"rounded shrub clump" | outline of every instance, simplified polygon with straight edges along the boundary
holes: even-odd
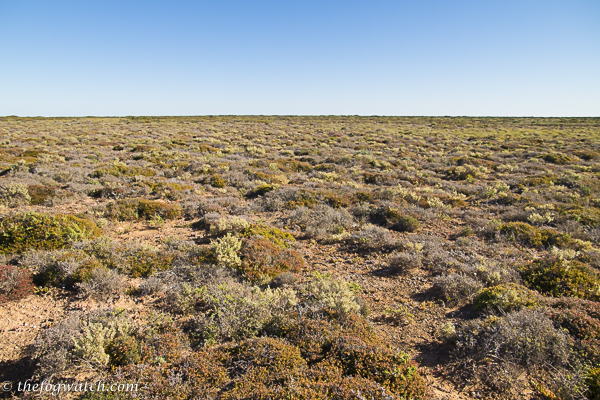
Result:
[[[529,288],[536,290],[545,295],[556,297],[568,296],[592,300],[596,300],[600,299],[600,282],[597,272],[587,265],[576,260],[567,260],[554,256],[533,261],[533,263],[526,265],[521,268],[521,275],[524,281]]]
[[[99,236],[101,232],[94,222],[71,215],[56,214],[52,215],[34,212],[30,212],[6,217],[0,220],[0,253],[21,253],[28,250],[53,250],[63,248],[76,241]]]
[[[157,216],[165,220],[178,218],[181,214],[181,206],[162,202],[142,199],[124,199],[118,200],[107,205],[105,214],[108,218],[119,221],[130,221],[142,219],[145,220],[151,220]]]
[[[33,286],[31,273],[24,269],[11,265],[2,265],[0,268],[0,304],[8,301],[19,300],[27,296],[33,292]]]
[[[127,335],[117,337],[111,342],[107,346],[106,350],[110,358],[110,364],[114,366],[121,366],[138,363],[140,359],[138,344],[134,337]]]
[[[540,229],[523,222],[510,222],[500,226],[499,231],[509,240],[530,247],[540,247],[563,246],[567,244],[570,238],[568,235],[562,234],[553,229],[548,228],[544,229]]]
[[[304,261],[302,257],[298,252],[288,249],[282,249],[266,239],[257,237],[245,240],[241,250],[241,265],[237,268],[248,281],[262,284],[267,283],[277,276],[284,272],[291,272],[296,273],[301,271],[304,267]]]
[[[555,324],[568,332],[571,337],[574,341],[574,348],[582,359],[591,364],[599,365],[600,361],[600,303],[593,301],[574,298],[562,298],[549,300],[550,309],[547,314]]]
[[[490,309],[494,309],[506,311],[511,311],[518,310],[524,307],[534,307],[537,303],[535,293],[523,286],[515,283],[506,283],[482,290],[473,301],[474,309],[479,310]]]
[[[406,215],[401,217],[396,223],[391,226],[391,229],[396,231],[403,232],[413,232],[417,230],[420,226],[419,221],[415,218],[411,216]]]
[[[210,184],[212,187],[219,188],[223,188],[226,186],[226,182],[220,175],[216,175],[210,178]]]

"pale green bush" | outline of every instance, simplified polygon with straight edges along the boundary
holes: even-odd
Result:
[[[262,290],[256,286],[251,287],[233,280],[219,285],[207,288],[202,295],[202,301],[209,311],[195,318],[193,323],[195,332],[205,344],[212,344],[225,341],[237,340],[254,337],[259,334],[263,327],[274,318],[284,315],[297,305],[298,301],[295,291],[290,288]]]
[[[19,183],[10,183],[6,185],[0,185],[0,204],[9,207],[17,207],[30,204],[31,198],[28,191],[27,186],[23,184]]]
[[[212,248],[218,263],[220,266],[231,267],[231,268],[240,266],[242,261],[241,260],[237,253],[242,247],[242,241],[229,233],[226,236],[211,242]]]
[[[305,285],[302,292],[308,299],[308,303],[314,307],[318,308],[322,308],[326,307],[344,314],[359,313],[361,308],[356,299],[356,295],[351,289],[345,281],[333,279],[328,275],[317,274],[314,278]]]
[[[241,232],[250,226],[250,223],[246,219],[236,216],[229,217],[220,217],[217,221],[210,225],[209,233],[213,235],[217,235],[227,233],[236,233]]]

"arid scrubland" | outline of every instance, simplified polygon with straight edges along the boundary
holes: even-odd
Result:
[[[139,383],[138,399],[598,399],[600,390],[600,118],[245,117],[0,118],[0,381],[68,382],[98,380]],[[98,399],[127,398],[131,393],[70,393],[71,398]]]

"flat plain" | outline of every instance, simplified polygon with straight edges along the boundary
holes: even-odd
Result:
[[[600,118],[325,117],[209,116],[203,117],[53,118],[0,117],[0,381],[70,382],[95,381],[138,383],[137,398],[168,399],[600,399]],[[131,393],[90,392],[62,394],[66,398],[100,399],[129,398]],[[3,396],[23,397],[13,389]]]

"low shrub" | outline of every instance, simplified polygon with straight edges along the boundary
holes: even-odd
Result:
[[[31,198],[31,205],[44,205],[54,196],[57,189],[56,187],[47,186],[39,185],[28,185],[28,191]]]
[[[266,239],[256,238],[244,239],[244,241],[240,252],[241,264],[236,268],[246,280],[255,283],[263,284],[267,283],[277,276],[284,272],[300,273],[305,267],[304,259],[298,252],[288,249],[282,249]]]
[[[32,347],[32,355],[37,362],[39,375],[44,379],[50,379],[54,377],[59,377],[64,370],[76,371],[86,370],[99,371],[105,371],[110,361],[110,357],[106,351],[108,346],[112,341],[121,336],[131,335],[132,327],[128,318],[122,311],[109,309],[94,311],[85,315],[74,311],[65,319],[49,328],[39,332]]]
[[[136,293],[142,296],[154,295],[164,290],[165,286],[160,279],[154,276],[150,276],[142,281],[138,287]]]
[[[27,250],[51,250],[63,248],[79,240],[100,236],[100,230],[94,222],[71,215],[56,214],[52,215],[33,212],[4,217],[0,221],[0,253],[21,253]]]
[[[0,265],[0,304],[10,301],[17,301],[33,293],[33,286],[31,273],[25,269],[12,265]]]
[[[569,359],[570,345],[570,340],[567,334],[560,329],[556,329],[553,323],[542,311],[525,308],[519,311],[512,312],[503,317],[490,316],[485,319],[468,321],[464,323],[457,329],[456,356],[464,361],[472,360],[481,361],[491,358],[505,364],[515,364],[533,369],[549,365],[558,366],[565,365]]]
[[[12,208],[27,205],[32,201],[31,197],[29,193],[26,185],[19,183],[11,183],[4,185],[0,185],[0,204]]]
[[[231,281],[214,286],[210,286],[200,290],[199,300],[207,312],[194,318],[193,332],[203,344],[213,344],[228,341],[233,341],[257,336],[266,324],[279,313],[289,312],[298,302],[294,290],[288,289],[262,290],[255,286],[251,287],[245,284]]]
[[[561,154],[554,154],[550,153],[552,154],[547,154],[540,157],[544,159],[544,161],[554,164],[561,165],[567,164],[573,160],[569,157]]]
[[[420,252],[412,251],[408,251],[406,252],[394,252],[389,256],[389,260],[388,264],[389,268],[392,273],[403,273],[413,269],[421,268],[423,266],[422,261],[423,257]]]
[[[243,218],[236,216],[231,216],[221,217],[215,221],[210,221],[207,217],[213,214],[207,214],[204,219],[207,220],[209,227],[209,233],[212,235],[222,235],[228,233],[234,234],[243,232],[250,226],[250,222]]]
[[[105,217],[119,221],[130,221],[142,219],[146,220],[150,220],[158,215],[164,220],[180,218],[182,210],[180,206],[157,201],[141,199],[122,199],[110,203],[106,206]]]
[[[110,175],[117,177],[126,176],[134,177],[135,176],[141,176],[150,177],[156,175],[156,171],[151,168],[142,167],[134,166],[129,166],[121,162],[110,165],[101,167],[94,170],[91,176],[95,178],[101,178],[105,176]]]
[[[586,382],[585,382],[588,387],[588,389],[586,393],[587,399],[592,400],[600,400],[600,367],[594,367],[589,369],[586,375]]]
[[[415,218],[411,216],[402,216],[399,220],[390,227],[390,229],[401,232],[413,232],[419,229],[420,227],[419,221]]]
[[[231,268],[235,268],[240,266],[242,262],[237,253],[242,248],[242,241],[238,238],[228,233],[226,236],[211,242],[211,246],[218,265]]]
[[[137,340],[133,337],[129,335],[124,335],[115,337],[106,347],[106,351],[109,357],[109,364],[114,367],[124,366],[126,365],[139,363],[140,359],[139,349]]]
[[[135,278],[140,277],[146,277],[151,275],[155,272],[161,270],[166,270],[172,268],[173,254],[170,252],[166,252],[155,249],[149,249],[142,247],[125,252],[121,257],[124,262],[120,266],[116,266],[118,270]]]
[[[342,315],[357,314],[361,313],[361,306],[356,298],[361,295],[354,292],[346,282],[332,278],[330,275],[315,273],[312,279],[305,283],[301,289],[301,294],[305,300],[304,303],[312,309],[314,313],[319,313],[326,309],[331,310]]]
[[[34,252],[26,254],[21,258],[20,263],[35,268],[34,281],[38,286],[59,286],[64,285],[71,286],[74,284],[88,281],[92,276],[95,269],[100,268],[105,268],[95,257],[87,255],[85,252],[78,250],[59,250],[50,252]]]
[[[562,298],[548,301],[550,308],[547,315],[560,327],[568,332],[575,343],[574,348],[582,359],[588,363],[594,365],[600,364],[600,303],[593,301],[574,298]]]
[[[391,206],[384,206],[375,209],[371,211],[369,216],[370,222],[380,226],[389,227],[399,223],[403,216],[399,209]]]
[[[306,234],[309,237],[320,239],[326,238],[331,235],[342,233],[352,226],[353,222],[352,216],[344,209],[336,209],[320,204],[311,209],[305,207],[301,207],[295,210],[293,214],[288,219],[288,224],[293,225],[298,225]]]
[[[463,238],[469,237],[475,235],[474,231],[469,227],[465,227],[459,232],[455,235],[458,238],[464,237]]]
[[[278,188],[278,185],[268,184],[263,184],[253,189],[248,191],[245,195],[246,198],[252,199],[261,196],[265,195],[265,194],[275,190]]]
[[[289,242],[296,241],[293,235],[278,228],[270,227],[269,226],[252,224],[243,231],[242,236],[250,238],[256,236],[260,236],[270,241],[280,247],[285,248],[289,248]]]
[[[311,191],[296,188],[288,186],[284,186],[268,192],[259,200],[259,203],[262,207],[264,211],[270,211],[293,210],[300,207],[312,208],[319,203],[316,194]]]
[[[107,268],[116,270],[120,273],[134,277],[146,277],[157,271],[171,269],[176,255],[183,255],[177,251],[167,249],[161,250],[153,246],[144,245],[133,242],[121,242],[113,241],[105,236],[93,241],[77,243],[75,247],[89,256],[94,258]],[[188,261],[192,261],[193,255],[189,254]]]
[[[488,309],[509,312],[519,310],[524,307],[533,307],[537,305],[537,297],[535,293],[525,287],[515,283],[508,283],[499,285],[489,288],[483,289],[476,297],[473,301],[474,310],[483,310]]]
[[[350,235],[349,242],[357,246],[361,249],[367,251],[387,249],[393,248],[396,244],[396,240],[388,229],[375,225],[368,224],[359,231]]]
[[[402,398],[411,399],[420,398],[426,395],[428,391],[423,377],[419,374],[417,366],[407,354],[396,352],[383,346],[376,346],[368,344],[359,338],[349,337],[340,337],[333,345],[327,357],[333,365],[339,365],[345,375],[352,376],[358,376],[375,381]]]
[[[496,286],[501,284],[516,283],[521,283],[521,277],[519,272],[512,268],[492,261],[487,260],[487,261],[477,266],[473,269],[467,268],[471,273],[475,274],[476,278],[486,286],[489,287]]]
[[[469,164],[464,164],[456,167],[453,167],[447,170],[446,173],[449,179],[456,180],[466,180],[473,183],[475,178],[484,178],[486,175],[486,168],[482,166],[477,167]]]
[[[150,359],[147,364],[128,364],[118,369],[119,373],[108,377],[106,385],[130,383],[135,385],[140,390],[136,393],[118,392],[118,399],[127,398],[139,398],[141,392],[144,398],[165,399],[214,399],[220,394],[225,384],[230,381],[227,370],[216,360],[216,352],[202,349],[180,358],[171,363],[163,362],[158,355],[156,360]],[[83,400],[113,399],[103,392],[87,392]],[[175,378],[177,385],[170,384]],[[164,340],[172,339],[163,335]],[[158,339],[162,335],[157,335]]]
[[[223,179],[221,175],[215,175],[211,177],[209,182],[212,187],[218,188],[222,188],[226,187],[227,182]]]
[[[559,255],[551,255],[541,259],[535,260],[531,263],[521,267],[520,272],[523,280],[528,287],[538,291],[543,294],[555,297],[571,296],[585,299],[596,300],[600,299],[600,281],[597,271],[583,263],[576,260],[570,260],[563,258]]]
[[[546,247],[557,246],[561,247],[567,245],[570,241],[569,235],[560,233],[555,230],[550,228],[540,229],[523,222],[510,222],[499,227],[499,232],[510,240],[529,247]]]
[[[419,400],[427,398],[428,393],[423,379],[412,363],[401,353],[395,354],[389,350],[366,347],[358,349],[348,346],[353,358],[344,364],[336,360],[333,354],[330,360],[311,365],[307,363],[298,347],[278,338],[256,338],[244,340],[239,343],[199,350],[171,364],[167,363],[147,365],[142,368],[132,365],[120,369],[118,374],[109,378],[109,382],[117,382],[119,378],[131,382],[139,382],[144,388],[144,394],[149,397],[161,399],[221,398],[230,400],[255,399],[305,399],[324,400],[332,398],[346,400],[361,398],[384,400],[396,396],[410,400]],[[376,364],[369,369],[361,369],[360,374],[350,375],[343,367],[356,359],[356,366],[360,368],[363,358]],[[168,383],[174,381],[179,382],[176,386]],[[341,343],[336,349],[343,350]]]
[[[275,277],[269,284],[271,288],[276,288],[290,286],[297,282],[299,280],[298,275],[290,272],[283,272]]]
[[[98,300],[105,301],[112,297],[120,294],[124,288],[124,277],[112,270],[101,267],[93,270],[92,275],[89,279],[83,282],[76,284],[76,286],[84,298],[93,298]]]
[[[461,303],[470,300],[479,293],[483,286],[481,283],[470,277],[462,274],[455,273],[453,274],[436,277],[434,281],[434,288],[438,289],[446,300],[453,303]]]

